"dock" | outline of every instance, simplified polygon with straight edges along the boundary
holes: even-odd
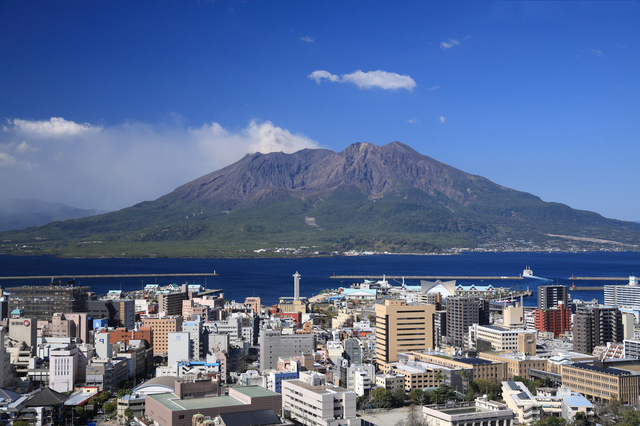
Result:
[[[373,280],[391,279],[428,280],[523,280],[523,276],[414,276],[386,275],[382,276],[368,275],[367,276],[361,275],[334,275],[330,279],[349,280],[362,280],[366,279]]]
[[[577,277],[571,276],[573,277],[568,278],[569,280],[584,281],[629,281],[629,277]]]
[[[569,290],[572,291],[604,291],[604,287],[602,286],[600,287],[569,287]]]
[[[43,279],[91,279],[114,278],[145,278],[168,277],[194,277],[217,276],[219,275],[215,271],[212,273],[186,273],[164,274],[119,274],[97,275],[60,275],[38,276],[0,276],[0,280],[20,280]]]

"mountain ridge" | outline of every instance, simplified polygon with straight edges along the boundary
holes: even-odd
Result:
[[[292,153],[248,154],[235,163],[184,184],[154,201],[146,201],[120,211],[90,218],[55,223],[23,232],[5,233],[0,236],[3,241],[40,242],[37,250],[64,255],[92,256],[99,255],[139,255],[215,257],[248,252],[266,246],[317,246],[324,250],[337,251],[358,247],[396,252],[419,252],[448,250],[457,247],[511,247],[509,241],[522,241],[522,247],[556,244],[563,248],[584,247],[593,249],[595,240],[615,240],[631,250],[640,244],[640,224],[607,219],[596,213],[575,210],[563,204],[545,202],[535,195],[504,187],[480,176],[467,173],[433,159],[400,142],[392,142],[381,146],[356,142],[340,152],[323,149],[307,149]],[[559,237],[568,235],[578,238],[570,241]]]

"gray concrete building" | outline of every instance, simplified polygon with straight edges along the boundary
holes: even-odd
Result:
[[[260,352],[260,368],[262,372],[269,369],[276,369],[278,358],[283,357],[288,357],[305,354],[313,353],[316,349],[315,336],[311,334],[297,334],[283,335],[280,330],[265,329],[261,329],[259,338]]]

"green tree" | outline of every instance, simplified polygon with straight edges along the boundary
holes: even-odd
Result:
[[[566,422],[564,418],[558,417],[549,416],[534,423],[534,426],[566,426]]]
[[[586,413],[581,411],[582,412],[577,412],[574,417],[574,421],[573,426],[586,426],[589,424],[587,418]]]
[[[429,403],[429,394],[420,389],[413,389],[409,394],[411,400],[413,404],[418,405],[424,405]]]
[[[640,425],[640,414],[634,409],[628,409],[622,414],[622,418],[618,425],[619,426],[636,426]]]
[[[13,424],[13,426],[30,426],[28,422],[19,420],[21,421],[15,421]]]
[[[391,405],[393,397],[391,391],[383,388],[376,388],[370,393],[371,397],[372,405],[376,408],[389,408]]]
[[[115,407],[113,403],[109,402],[108,402],[103,405],[103,409],[104,413],[108,415],[114,412],[115,411]]]
[[[364,408],[368,401],[368,400],[367,396],[364,395],[356,397],[356,401],[357,409],[359,410]]]
[[[404,389],[402,388],[398,388],[392,392],[392,403],[394,407],[399,407],[404,406],[405,402],[406,393]]]
[[[436,390],[432,391],[430,397],[432,401],[438,404],[444,404],[447,400],[456,399],[456,394],[454,389],[452,386],[445,384],[441,384]]]
[[[134,415],[133,411],[128,407],[124,410],[124,416],[129,420],[133,419]]]
[[[76,406],[74,412],[75,410],[76,416],[81,417],[84,413],[84,408],[81,406]]]
[[[132,394],[131,393],[131,389],[127,388],[123,388],[119,389],[117,394],[117,398],[120,398],[126,395]]]

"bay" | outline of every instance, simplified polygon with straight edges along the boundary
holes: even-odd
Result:
[[[521,253],[467,253],[446,256],[428,255],[385,255],[342,257],[243,259],[185,259],[181,258],[143,259],[114,258],[110,259],[69,259],[46,256],[14,256],[0,255],[0,276],[50,276],[53,280],[59,275],[149,274],[148,279],[126,278],[77,279],[75,284],[88,286],[98,294],[105,294],[110,290],[140,290],[145,284],[156,283],[162,285],[185,282],[183,278],[154,277],[154,274],[218,272],[218,277],[189,277],[187,283],[205,285],[208,289],[222,288],[227,300],[243,301],[247,296],[259,296],[266,305],[277,303],[279,297],[293,297],[293,273],[301,273],[301,295],[309,297],[327,289],[351,285],[352,281],[341,281],[329,278],[333,275],[385,275],[414,276],[422,275],[465,276],[519,276],[527,265],[533,270],[534,275],[549,280],[529,279],[513,281],[495,280],[466,280],[458,282],[464,285],[484,285],[491,284],[495,287],[516,287],[533,289],[533,296],[524,299],[524,306],[535,306],[537,302],[537,285],[557,284],[580,287],[627,283],[630,275],[640,274],[640,253],[634,252],[540,253]],[[0,284],[4,290],[14,286],[47,284],[51,280],[1,280]],[[603,302],[603,291],[573,291],[571,297],[586,300],[597,299]],[[571,281],[570,276],[621,277],[621,281]],[[420,285],[418,280],[406,280],[406,285]],[[391,281],[392,285],[400,285],[401,281]]]

